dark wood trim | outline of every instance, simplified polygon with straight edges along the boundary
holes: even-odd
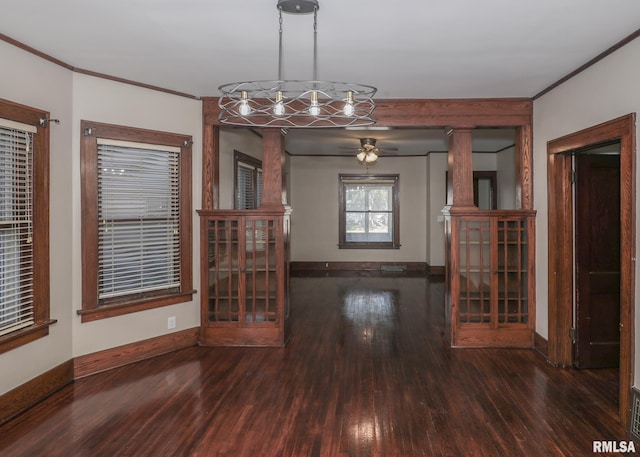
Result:
[[[198,344],[199,328],[192,328],[184,330],[86,355],[67,361],[0,396],[0,425],[10,420],[37,403],[77,379],[154,357]]]
[[[81,183],[82,241],[81,245],[82,261],[82,308],[76,312],[82,316],[82,322],[86,322],[188,301],[192,300],[193,288],[192,256],[193,252],[192,215],[192,137],[187,135],[82,120],[80,133],[81,151]],[[98,302],[98,206],[97,163],[97,138],[130,141],[171,146],[180,148],[179,169],[180,185],[180,266],[181,270],[180,287],[176,292],[154,293],[130,296],[128,301],[105,305]]]
[[[381,271],[385,266],[396,267],[405,266],[407,271],[427,272],[432,273],[426,262],[407,262],[395,261],[391,262],[377,261],[360,262],[338,261],[292,261],[290,264],[291,273],[303,271]]]
[[[571,164],[570,152],[583,148],[616,140],[620,140],[621,177],[621,253],[620,344],[619,414],[621,423],[626,427],[629,417],[629,394],[633,382],[634,344],[635,270],[636,235],[635,198],[636,162],[635,113],[634,113],[547,142],[548,164],[548,229],[549,233],[548,260],[548,272],[549,360],[553,365],[568,366],[573,363],[572,348],[569,332],[573,317],[573,237],[572,219],[573,209],[570,178]]]
[[[516,127],[527,124],[531,121],[532,105],[531,99],[525,98],[507,98],[503,99],[376,99],[376,108],[374,114],[377,120],[376,125],[381,125],[393,127],[443,127],[452,126],[460,128],[491,127]]]
[[[400,240],[400,199],[399,192],[400,188],[399,179],[399,174],[377,174],[373,175],[353,174],[339,174],[339,187],[338,191],[339,201],[338,205],[339,211],[339,240],[338,245],[339,249],[398,249],[401,247]],[[392,202],[393,217],[392,221],[393,227],[392,242],[346,242],[346,204],[345,181],[360,181],[364,183],[374,183],[377,181],[393,181],[393,195]]]
[[[7,422],[19,414],[73,381],[73,362],[69,360],[41,374],[27,382],[0,396],[0,424]]]
[[[57,322],[57,320],[48,320],[43,322],[39,322],[29,327],[5,335],[0,338],[0,354],[7,352],[13,349],[46,336],[49,334],[49,326]]]
[[[187,98],[199,100],[201,98],[198,96],[156,86],[105,74],[89,70],[78,68],[40,51],[16,40],[4,34],[0,33],[0,40],[5,42],[25,51],[50,62],[73,72],[122,83],[174,95]]]
[[[81,321],[83,323],[132,313],[190,301],[193,300],[193,295],[197,290],[189,290],[191,291],[154,296],[144,299],[131,301],[127,301],[123,303],[102,306],[91,309],[85,309],[77,310],[76,313],[81,316]]]
[[[0,40],[5,42],[16,47],[34,55],[50,62],[69,70],[73,71],[74,67],[60,60],[42,52],[25,44],[10,37],[4,34],[0,33]]]
[[[640,36],[640,29],[638,29],[601,53],[576,69],[552,84],[533,96],[532,100],[535,100],[539,98],[585,70],[607,57],[626,45]]]
[[[393,127],[440,127],[451,126],[472,128],[477,127],[516,127],[531,124],[533,104],[530,98],[500,98],[498,99],[376,99],[375,116],[377,120],[375,125]],[[208,125],[219,125],[218,118],[220,110],[217,97],[202,97],[203,105],[204,123]]]
[[[74,380],[140,361],[188,347],[197,345],[200,328],[196,327],[168,334],[85,355],[73,358],[73,374]]]
[[[200,97],[195,95],[169,89],[149,84],[131,80],[94,71],[73,67],[72,70],[76,73],[112,81],[129,85],[169,94],[190,99],[200,100]]]
[[[540,353],[547,361],[549,358],[549,353],[548,342],[546,338],[542,337],[539,333],[535,332],[534,335],[534,347],[538,353]]]
[[[203,123],[203,145],[202,149],[203,153],[202,162],[202,210],[213,210],[219,208],[219,158],[220,136],[220,127]]]
[[[468,128],[453,128],[448,132],[449,138],[448,165],[447,175],[446,204],[452,210],[476,208],[474,204],[473,173],[472,146],[472,129]]]
[[[477,127],[517,127],[516,144],[517,167],[516,176],[520,209],[529,210],[533,209],[533,177],[531,128],[533,108],[533,100],[526,98],[506,98],[502,99],[400,99],[392,100],[386,99],[376,100],[376,126],[413,128],[446,127],[471,129]],[[203,166],[205,170],[217,171],[219,141],[215,133],[208,142],[209,129],[219,126],[218,116],[220,111],[217,97],[203,97],[203,119],[205,134],[203,149]],[[218,208],[214,203],[217,198],[217,183],[211,183],[213,177],[207,171],[203,178],[203,210]]]
[[[34,139],[32,188],[33,202],[32,216],[33,228],[33,258],[38,260],[33,262],[33,275],[32,284],[34,315],[34,325],[19,331],[0,337],[0,353],[7,351],[45,336],[49,334],[49,326],[57,321],[50,319],[50,248],[50,235],[49,231],[50,219],[49,191],[50,185],[50,131],[48,127],[50,123],[46,122],[41,126],[40,119],[49,119],[49,112],[6,100],[0,98],[0,117],[30,125],[36,127],[37,131]]]
[[[285,162],[284,145],[285,141],[281,129],[270,128],[262,129],[262,135],[263,139],[262,144],[262,199],[261,206],[282,206],[286,204],[286,194],[284,178],[285,174]]]
[[[446,267],[444,266],[438,266],[428,265],[428,272],[429,276],[444,276],[446,273]]]

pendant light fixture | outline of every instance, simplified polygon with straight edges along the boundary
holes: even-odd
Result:
[[[377,91],[375,87],[356,83],[325,81],[318,80],[317,69],[317,15],[319,7],[318,0],[278,0],[277,7],[279,14],[279,61],[278,80],[247,81],[224,84],[219,87],[221,94],[218,103],[220,110],[219,121],[224,124],[252,127],[274,127],[279,128],[308,127],[333,127],[364,126],[374,124],[373,112],[375,108],[375,103],[372,98]],[[283,48],[282,44],[283,24],[283,13],[294,15],[313,14],[314,47],[313,52],[313,80],[283,80]]]

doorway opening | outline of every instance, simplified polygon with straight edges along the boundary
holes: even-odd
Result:
[[[548,229],[549,237],[548,274],[549,290],[548,294],[549,312],[549,361],[556,366],[570,366],[574,364],[574,348],[573,339],[575,282],[573,278],[575,249],[574,245],[575,231],[573,216],[576,210],[573,199],[573,153],[587,150],[594,146],[619,142],[619,162],[620,177],[619,186],[619,222],[620,226],[619,257],[619,312],[619,378],[618,407],[620,423],[626,427],[629,417],[629,395],[632,384],[632,368],[634,357],[633,328],[635,267],[634,263],[635,247],[635,114],[628,115],[551,141],[547,144],[548,157],[548,210],[549,214]]]
[[[574,319],[573,334],[574,344],[573,365],[577,368],[619,368],[620,342],[620,231],[620,141],[576,151],[573,155],[574,166],[572,176],[574,183]]]

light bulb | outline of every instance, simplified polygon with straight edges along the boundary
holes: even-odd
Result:
[[[363,162],[366,158],[366,153],[364,150],[361,150],[357,153],[356,158],[359,160],[357,161]]]
[[[367,153],[365,161],[368,163],[371,163],[376,161],[378,157],[376,153],[372,151],[371,151]]]
[[[282,100],[282,93],[281,91],[277,91],[276,96],[276,102],[273,107],[273,111],[275,115],[280,116],[284,115],[285,113],[285,108],[284,104]]]
[[[311,96],[311,103],[309,109],[309,114],[313,116],[318,116],[320,113],[320,108],[318,104],[318,98],[317,93],[316,91],[312,91]]]
[[[347,94],[347,98],[345,104],[343,108],[343,112],[345,116],[352,116],[354,113],[353,96],[353,92],[348,90]]]
[[[241,100],[239,108],[239,112],[241,116],[246,116],[251,113],[251,109],[248,103],[248,96],[247,91],[242,91],[241,94]]]

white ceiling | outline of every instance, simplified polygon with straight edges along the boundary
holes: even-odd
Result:
[[[384,1],[380,0],[320,0],[318,19],[318,57],[319,79],[364,83],[378,87],[376,98],[436,98],[531,97],[640,28],[640,0],[452,0],[435,2],[427,0]],[[0,32],[76,68],[97,72],[198,96],[217,96],[219,84],[241,80],[277,79],[278,17],[275,0],[1,0]],[[312,79],[312,15],[284,15],[284,77],[288,79]]]

